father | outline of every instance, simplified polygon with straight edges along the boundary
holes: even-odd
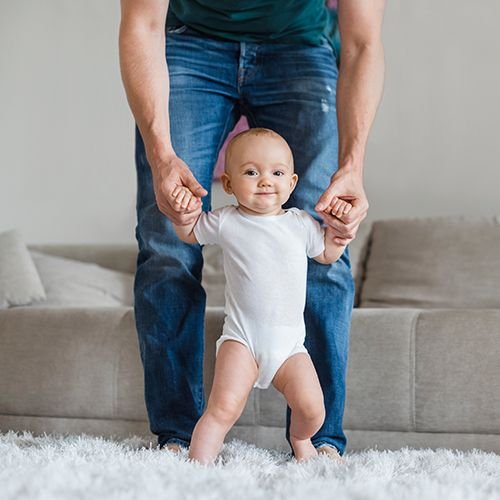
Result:
[[[135,315],[145,379],[145,397],[151,431],[158,436],[159,447],[189,446],[192,431],[204,408],[203,363],[205,293],[200,283],[203,262],[200,246],[186,244],[176,237],[171,221],[181,224],[189,223],[200,208],[209,210],[211,182],[217,155],[225,139],[243,113],[252,127],[271,128],[284,137],[293,150],[299,182],[287,205],[306,210],[335,230],[339,242],[350,243],[367,213],[368,203],[363,187],[363,165],[367,139],[383,89],[383,50],[380,36],[385,0],[339,0],[337,8],[342,50],[337,54],[332,39],[337,21],[321,0],[249,0],[243,3],[232,0],[170,0],[134,0],[121,0],[120,57],[122,76],[131,109],[136,121],[137,215],[138,265],[135,282]],[[305,344],[315,364],[325,397],[326,420],[311,442],[319,451],[337,457],[345,452],[346,438],[343,429],[347,359],[354,287],[347,248],[340,260],[328,267],[309,260],[305,321],[307,332]],[[177,184],[187,186],[196,196],[185,214],[175,210],[171,194]],[[340,220],[326,213],[334,195],[350,201],[354,208]],[[289,436],[290,411],[287,407],[287,440]]]

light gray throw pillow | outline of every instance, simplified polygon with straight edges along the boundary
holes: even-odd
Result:
[[[500,226],[495,218],[464,216],[431,217],[430,218],[376,221],[373,225],[372,238],[361,296],[361,307],[465,308],[500,308]]]
[[[47,299],[39,303],[36,307],[120,307],[133,305],[133,286],[134,278],[132,274],[117,271],[101,267],[95,264],[50,255],[35,251],[30,251],[39,273],[46,292]]]
[[[45,299],[45,292],[39,275],[28,250],[20,234],[17,230],[11,230],[0,234],[0,308],[7,308],[13,306],[29,305],[34,301]]]

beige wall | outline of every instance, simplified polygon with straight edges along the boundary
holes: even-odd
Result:
[[[133,242],[135,219],[135,175],[133,159],[133,124],[119,77],[117,46],[119,1],[20,0],[0,3],[0,231],[17,226],[29,242]],[[500,46],[497,30],[500,6],[496,0],[478,2],[425,0],[410,2],[389,0],[384,26],[384,38],[387,70],[384,98],[370,139],[366,162],[365,184],[371,205],[370,218],[459,214],[500,215],[498,188],[500,184],[498,123],[500,114],[500,67],[497,62]]]

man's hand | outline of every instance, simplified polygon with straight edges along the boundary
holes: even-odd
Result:
[[[362,177],[359,171],[340,168],[332,177],[330,185],[322,195],[319,200],[315,208],[318,213],[326,224],[332,229],[335,236],[334,241],[336,244],[346,245],[355,238],[357,231],[362,220],[366,217],[369,205],[363,186]],[[342,207],[342,202],[349,202],[352,206],[351,210],[345,211]]]
[[[175,155],[173,155],[155,165],[152,169],[153,180],[155,196],[159,210],[171,220],[174,224],[181,225],[189,224],[196,220],[201,210],[201,197],[206,196],[208,193],[197,181],[188,167],[185,162]],[[180,187],[186,188],[193,195],[178,203],[176,201],[176,196]]]

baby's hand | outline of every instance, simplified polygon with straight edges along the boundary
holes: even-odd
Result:
[[[193,210],[196,206],[196,201],[200,199],[194,195],[187,187],[177,185],[174,189],[171,194],[174,199],[173,201],[173,205],[176,211],[182,211],[184,212]]]
[[[334,197],[329,207],[326,208],[325,212],[329,213],[334,216],[340,218],[344,215],[348,214],[352,208],[352,205],[348,202],[338,198],[339,197]]]

